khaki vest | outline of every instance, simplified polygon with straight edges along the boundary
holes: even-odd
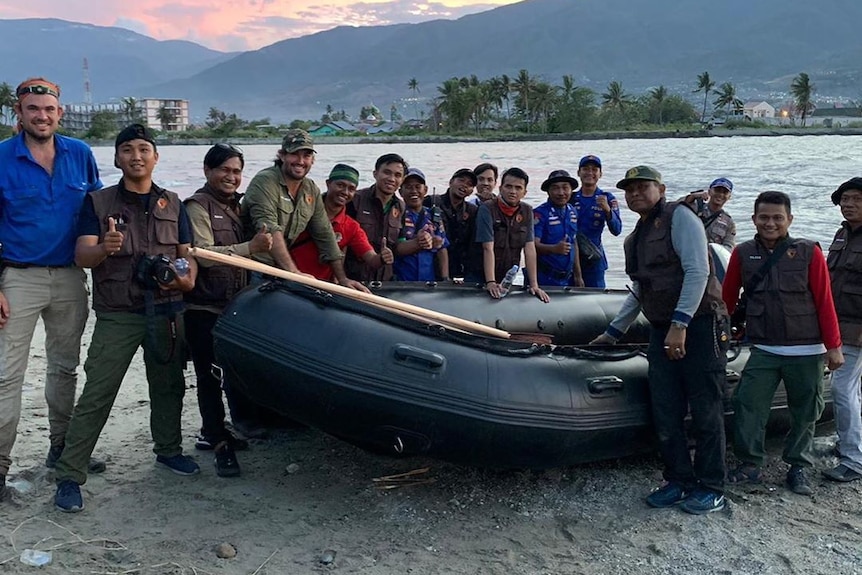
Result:
[[[845,222],[835,235],[828,252],[827,263],[830,271],[832,292],[838,317],[842,341],[847,345],[862,346],[862,230],[858,229],[853,233]]]
[[[153,185],[148,212],[143,209],[139,195],[114,186],[90,192],[96,215],[100,223],[100,242],[108,229],[107,219],[113,216],[124,236],[124,242],[120,250],[92,269],[94,289],[93,294],[93,309],[98,312],[139,311],[145,308],[144,289],[135,278],[138,261],[145,255],[165,255],[172,259],[176,259],[179,233],[180,200],[176,194]],[[168,291],[157,289],[153,291],[155,304],[183,301],[182,293],[177,290]]]
[[[494,237],[495,272],[495,281],[499,283],[514,265],[520,265],[521,252],[526,244],[529,229],[534,225],[531,207],[523,202],[519,203],[517,211],[510,217],[506,216],[501,210],[498,204],[498,200],[488,200],[485,204],[489,209],[492,217]]]
[[[244,269],[227,265],[214,265],[209,267],[199,266],[194,290],[183,295],[186,302],[201,305],[224,307],[233,296],[247,284],[247,274]],[[208,188],[204,187],[184,202],[196,202],[206,209],[209,215],[214,246],[228,246],[243,243],[243,226],[239,213],[238,203],[231,205],[225,204],[215,197]],[[236,202],[241,198],[241,194],[236,194]]]
[[[816,307],[809,285],[808,273],[809,265],[813,256],[815,243],[804,239],[793,239],[786,252],[769,270],[765,278],[747,295],[746,322],[746,335],[751,342],[772,345],[805,345],[822,343]],[[754,238],[739,245],[736,249],[741,263],[743,287],[768,259],[771,253]]]
[[[642,311],[651,324],[663,327],[670,324],[682,291],[684,273],[680,259],[673,247],[671,231],[673,212],[681,206],[694,210],[683,202],[666,203],[663,198],[645,220],[639,220],[633,232],[625,239],[624,246],[627,274],[640,285]],[[709,261],[709,277],[704,294],[694,316],[716,313],[726,316],[726,309],[721,298],[721,287],[714,274],[711,255]]]

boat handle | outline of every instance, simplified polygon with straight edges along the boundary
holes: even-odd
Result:
[[[424,365],[430,368],[434,369],[442,367],[445,362],[445,357],[439,354],[428,351],[408,345],[400,344],[394,347],[394,352],[395,358],[399,361],[410,363],[412,362]]]
[[[623,380],[616,376],[611,375],[588,379],[588,389],[591,394],[599,394],[610,391],[620,391],[623,387]]]

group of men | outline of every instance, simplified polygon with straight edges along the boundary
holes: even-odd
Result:
[[[504,296],[500,283],[510,268],[525,261],[525,287],[538,298],[549,301],[542,285],[603,287],[608,262],[600,240],[605,228],[620,235],[622,228],[618,200],[598,186],[603,164],[596,155],[581,157],[576,177],[555,169],[541,185],[549,199],[534,210],[524,202],[530,176],[516,166],[501,172],[492,163],[455,171],[444,194],[429,196],[425,174],[392,152],[376,160],[371,187],[357,190],[361,175],[355,167],[339,162],[329,173],[324,194],[308,176],[317,154],[309,133],[290,129],[273,163],[253,176],[244,196],[239,193],[246,159],[239,148],[216,143],[202,161],[205,184],[185,201],[154,183],[152,174],[160,156],[153,133],[141,124],[128,125],[116,136],[114,162],[123,174],[118,184],[103,189],[93,152],[82,142],[56,134],[62,112],[59,86],[37,77],[16,87],[19,134],[0,144],[0,500],[4,496],[20,412],[22,386],[37,318],[45,323],[50,446],[45,464],[56,469],[55,506],[66,512],[84,508],[80,485],[106,465],[91,456],[134,354],[143,347],[151,402],[151,428],[157,464],[183,476],[199,473],[198,463],[183,453],[180,420],[184,392],[183,369],[187,346],[195,367],[202,425],[196,448],[213,450],[217,475],[227,477],[241,474],[236,452],[248,445],[226,426],[222,390],[235,427],[255,410],[213,376],[213,326],[230,298],[255,278],[240,269],[189,256],[191,246],[253,258],[273,266],[367,292],[366,282],[378,280],[433,281],[457,280],[483,284],[492,298]],[[859,382],[862,371],[862,314],[853,289],[862,271],[858,230],[862,223],[862,177],[845,182],[833,195],[846,220],[830,248],[828,265],[816,243],[789,238],[790,200],[781,192],[764,192],[754,205],[757,236],[734,250],[723,287],[716,281],[706,239],[734,246],[735,225],[723,208],[734,186],[725,178],[714,181],[706,195],[695,193],[677,202],[667,201],[661,175],[651,167],[637,166],[617,184],[640,221],[625,242],[626,270],[633,281],[632,293],[609,328],[593,343],[614,343],[641,311],[653,327],[648,353],[651,398],[667,484],[646,499],[657,508],[681,503],[686,511],[704,513],[724,508],[724,482],[761,481],[764,426],[777,380],[784,379],[794,423],[783,458],[791,465],[786,481],[797,494],[811,491],[802,469],[809,465],[813,426],[823,407],[819,381],[824,361],[836,372],[834,383],[841,461],[826,477],[847,482],[862,477]],[[743,285],[752,355],[735,394],[737,469],[725,473],[722,399],[729,337],[728,310],[734,310]],[[89,299],[84,268],[92,268],[95,326],[84,367],[87,381],[75,406],[76,372]],[[689,455],[683,419],[690,408],[698,448],[693,464]]]
[[[712,183],[706,198],[700,191],[670,202],[660,172],[646,165],[629,169],[616,187],[624,190],[627,206],[640,216],[636,228],[625,240],[626,271],[633,283],[631,293],[606,331],[592,341],[596,344],[616,343],[641,311],[650,322],[649,385],[654,424],[664,465],[664,484],[646,497],[647,504],[661,509],[678,505],[687,513],[704,514],[725,509],[724,484],[761,483],[766,456],[763,440],[776,388],[783,380],[792,423],[781,458],[789,465],[784,481],[795,494],[810,495],[813,490],[804,470],[813,465],[812,448],[815,426],[824,408],[822,385],[824,363],[834,372],[832,383],[838,432],[839,465],[821,472],[826,479],[845,483],[862,478],[862,403],[860,399],[862,308],[856,300],[857,281],[862,278],[862,260],[853,254],[862,247],[862,177],[846,181],[831,195],[845,219],[829,249],[828,264],[817,242],[788,235],[793,217],[789,195],[778,191],[765,191],[756,198],[752,218],[757,234],[733,249],[722,285],[717,280],[707,240],[734,245],[735,227],[723,208],[732,190],[732,183],[723,177]],[[738,464],[732,471],[726,471],[723,400],[728,347],[733,336],[729,319],[738,310],[751,353],[732,398],[734,413],[733,445]],[[696,448],[693,460],[690,454],[685,420],[689,413]],[[708,205],[694,205],[705,199]]]

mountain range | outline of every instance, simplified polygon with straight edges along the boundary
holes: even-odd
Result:
[[[501,74],[516,75],[521,67],[556,84],[563,74],[571,74],[577,83],[601,92],[610,80],[620,80],[627,91],[636,93],[661,84],[676,92],[690,94],[697,74],[707,70],[715,81],[735,83],[742,98],[787,92],[793,75],[808,71],[821,93],[858,99],[862,44],[857,24],[862,20],[862,3],[857,0],[822,0],[816,4],[799,0],[725,0],[721,2],[682,0],[530,0],[451,20],[357,28],[345,26],[299,38],[284,40],[257,50],[236,54],[219,53],[188,42],[154,40],[126,30],[51,20],[0,20],[0,56],[4,64],[3,79],[12,83],[38,73],[59,80],[73,100],[81,100],[81,60],[86,55],[96,102],[130,95],[189,98],[193,119],[202,119],[211,106],[249,119],[269,117],[274,121],[319,117],[328,105],[355,115],[360,107],[373,102],[386,113],[394,102],[409,116],[414,108],[403,101],[411,96],[407,81],[416,77],[423,100],[435,98],[436,88],[445,78],[475,74],[481,79]],[[27,61],[19,57],[21,41],[28,43]]]

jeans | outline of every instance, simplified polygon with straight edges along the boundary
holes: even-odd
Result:
[[[678,482],[692,488],[699,484],[714,491],[723,492],[725,473],[725,447],[723,393],[726,382],[726,356],[724,347],[720,346],[716,336],[717,320],[711,314],[693,318],[686,331],[686,356],[679,360],[670,360],[663,347],[667,329],[651,328],[647,356],[649,363],[649,386],[654,426],[658,437],[660,453],[665,467],[663,475],[665,480]],[[691,432],[695,440],[696,449],[693,463],[689,451],[685,423],[686,414],[691,413]]]
[[[844,345],[842,349],[846,363],[832,374],[832,393],[838,437],[838,447],[840,459],[840,463],[857,472],[862,473],[862,408],[862,386],[860,386],[860,377],[862,377],[862,348],[856,346]]]
[[[2,272],[0,286],[10,305],[10,318],[0,333],[0,475],[6,475],[11,465],[11,452],[16,438],[21,406],[22,389],[31,349],[31,343],[37,321],[41,316],[45,329],[45,349],[47,364],[45,383],[45,396],[48,409],[50,442],[52,446],[63,446],[74,404],[82,333],[88,316],[88,294],[86,273],[78,267],[34,267],[22,269],[9,267]]]

